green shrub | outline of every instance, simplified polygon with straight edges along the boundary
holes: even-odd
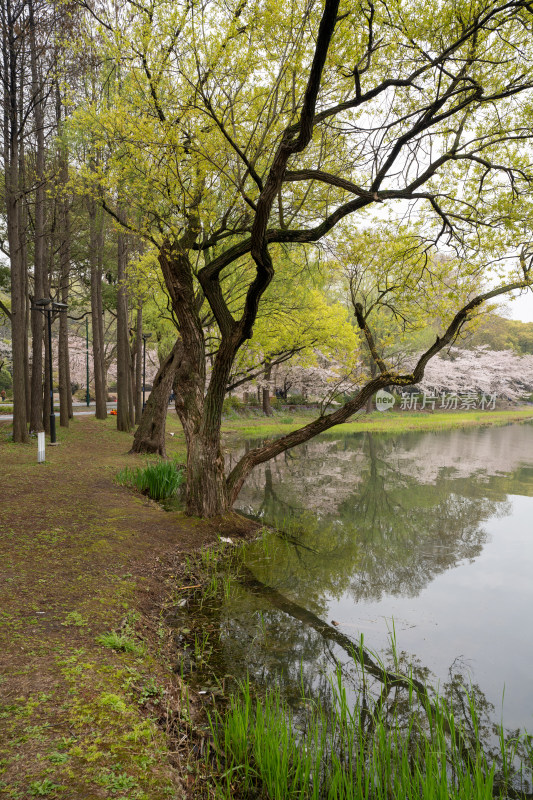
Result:
[[[147,463],[145,467],[134,469],[126,468],[117,473],[116,480],[120,485],[130,486],[154,500],[159,501],[173,496],[184,482],[185,476],[184,466],[173,460],[162,460],[152,463]]]
[[[0,391],[4,390],[6,393],[10,391],[12,387],[12,377],[9,371],[5,367],[0,370]]]
[[[289,405],[304,405],[308,403],[308,399],[301,394],[293,394],[288,396],[285,402]]]
[[[229,413],[237,411],[242,410],[244,404],[235,396],[229,396],[224,399],[223,404],[223,413]]]

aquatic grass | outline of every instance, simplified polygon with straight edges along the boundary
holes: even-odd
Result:
[[[227,800],[236,797],[266,797],[278,800],[380,800],[487,800],[494,797],[520,796],[525,775],[519,771],[519,789],[512,788],[511,765],[517,756],[512,744],[501,739],[502,755],[510,768],[498,772],[497,763],[484,753],[478,736],[468,736],[463,722],[456,718],[449,702],[437,694],[426,702],[417,694],[415,685],[408,693],[410,700],[408,714],[400,713],[397,695],[385,711],[392,687],[383,686],[380,697],[371,709],[361,697],[353,708],[349,706],[340,667],[331,681],[334,701],[329,710],[301,695],[307,711],[304,719],[291,710],[276,688],[255,699],[249,680],[244,681],[224,712],[214,712],[209,718],[218,772],[216,780],[219,793]],[[478,734],[474,699],[469,696],[472,729]],[[531,740],[526,737],[526,749]]]
[[[134,488],[143,494],[147,494],[152,499],[159,502],[175,495],[178,489],[185,479],[185,467],[174,460],[160,460],[155,462],[149,462],[142,468],[132,469],[127,467],[117,473],[115,482]]]

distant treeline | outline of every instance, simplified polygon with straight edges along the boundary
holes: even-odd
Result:
[[[499,351],[504,350],[512,350],[520,354],[533,354],[533,322],[527,323],[514,320],[510,320],[496,314],[490,314],[485,316],[476,329],[467,333],[464,338],[457,344],[461,347],[471,348],[485,345],[491,350]]]

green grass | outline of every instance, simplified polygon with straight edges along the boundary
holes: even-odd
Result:
[[[143,645],[135,640],[129,633],[121,633],[114,631],[109,632],[98,636],[96,640],[98,643],[117,651],[130,653],[137,656],[143,655],[144,651]]]
[[[470,427],[497,426],[523,421],[533,421],[533,407],[493,411],[411,412],[377,412],[356,414],[352,421],[333,427],[321,435],[326,436],[333,436],[343,433],[379,432],[396,434],[413,431],[449,430]],[[309,411],[297,411],[289,418],[282,412],[271,417],[255,418],[244,417],[239,419],[224,420],[222,431],[232,437],[268,437],[286,434],[307,424],[317,417],[316,409]]]
[[[413,683],[406,700],[399,700],[394,688],[384,685],[375,703],[368,703],[369,695],[361,696],[353,711],[348,704],[339,668],[332,682],[334,701],[329,711],[304,696],[301,705],[308,709],[304,719],[295,716],[277,689],[269,690],[263,698],[253,699],[249,681],[231,699],[227,712],[215,712],[210,718],[218,774],[215,778],[219,798],[268,798],[272,800],[388,800],[484,800],[507,797],[511,786],[523,791],[531,780],[531,743],[529,739],[505,741],[502,734],[499,752],[487,755],[480,744],[474,704],[467,699],[468,722],[456,718],[449,702],[435,694],[431,700],[419,696]],[[516,764],[519,744],[524,748],[526,764],[511,776],[510,764]]]
[[[161,460],[153,463],[147,463],[145,467],[134,469],[127,467],[119,471],[116,476],[117,483],[135,488],[140,492],[147,495],[153,500],[158,501],[169,498],[175,495],[179,487],[184,481],[185,474],[183,465],[179,464],[173,460]]]

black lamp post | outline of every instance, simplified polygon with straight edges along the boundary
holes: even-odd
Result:
[[[143,398],[142,409],[144,413],[146,403],[145,402],[145,384],[146,350],[146,340],[150,338],[152,334],[148,333],[146,334],[142,334],[143,344]]]
[[[61,312],[66,312],[68,308],[67,304],[56,302],[49,298],[43,298],[34,301],[34,307],[46,315],[47,319],[48,342],[49,350],[49,370],[50,392],[50,443],[56,443],[56,432],[53,393],[52,349],[51,329],[52,319],[52,315],[54,311]]]

